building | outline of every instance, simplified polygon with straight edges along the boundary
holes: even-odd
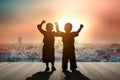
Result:
[[[113,62],[119,62],[120,60],[120,56],[118,52],[106,52],[105,55],[108,60],[108,61]]]

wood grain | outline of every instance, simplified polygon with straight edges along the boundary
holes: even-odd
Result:
[[[49,80],[47,79],[52,80],[74,80],[72,79],[77,80],[84,80],[81,77],[82,75],[87,78],[86,80],[115,80],[120,80],[120,63],[118,62],[113,62],[115,63],[109,62],[110,63],[98,62],[79,62],[77,63],[78,67],[77,70],[79,71],[75,73],[73,73],[68,69],[70,71],[66,73],[68,74],[64,74],[62,71],[61,66],[61,62],[57,62],[56,61],[55,66],[57,70],[53,72],[44,72],[45,68],[45,64],[40,62],[1,62],[0,65],[0,80]],[[38,77],[39,79],[36,78]]]

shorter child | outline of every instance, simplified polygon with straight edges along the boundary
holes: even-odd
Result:
[[[42,59],[45,64],[46,62],[46,67],[45,71],[49,71],[49,63],[53,64],[52,65],[52,71],[55,71],[56,70],[54,66],[55,57],[54,52],[54,37],[57,36],[57,33],[52,31],[53,29],[53,24],[51,23],[47,23],[46,26],[46,30],[48,31],[43,30],[42,27],[42,25],[47,21],[42,21],[40,25],[39,23],[37,26],[40,32],[42,33],[44,37],[43,42],[44,43],[42,51],[43,55],[42,53]]]

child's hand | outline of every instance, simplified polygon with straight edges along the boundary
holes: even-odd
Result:
[[[47,20],[44,20],[43,19],[42,24],[47,22],[45,21]]]
[[[60,26],[58,24],[58,22],[55,22],[56,27]]]
[[[41,27],[40,23],[39,25],[38,23],[37,27]]]
[[[42,24],[38,24],[37,27],[42,27],[43,24],[47,22],[44,20],[40,23]]]
[[[84,26],[82,23],[80,26],[81,30]]]

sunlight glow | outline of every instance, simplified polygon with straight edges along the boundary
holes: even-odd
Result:
[[[64,25],[69,22],[70,23],[71,23],[73,27],[72,30],[73,31],[77,31],[75,30],[79,29],[80,24],[82,24],[82,22],[81,21],[76,19],[77,18],[62,18],[64,19],[60,19],[57,21],[59,25],[59,29],[62,31],[64,31]]]
[[[60,31],[66,32],[64,30],[64,25],[69,22],[71,23],[73,27],[72,30],[73,31],[77,31],[79,28],[81,23],[82,24],[84,25],[84,27],[79,34],[79,36],[75,38],[78,43],[85,42],[87,42],[88,39],[85,37],[89,37],[87,36],[87,32],[89,32],[90,28],[88,25],[88,24],[87,20],[75,18],[73,17],[66,18],[68,17],[60,19],[57,21],[59,26]]]

